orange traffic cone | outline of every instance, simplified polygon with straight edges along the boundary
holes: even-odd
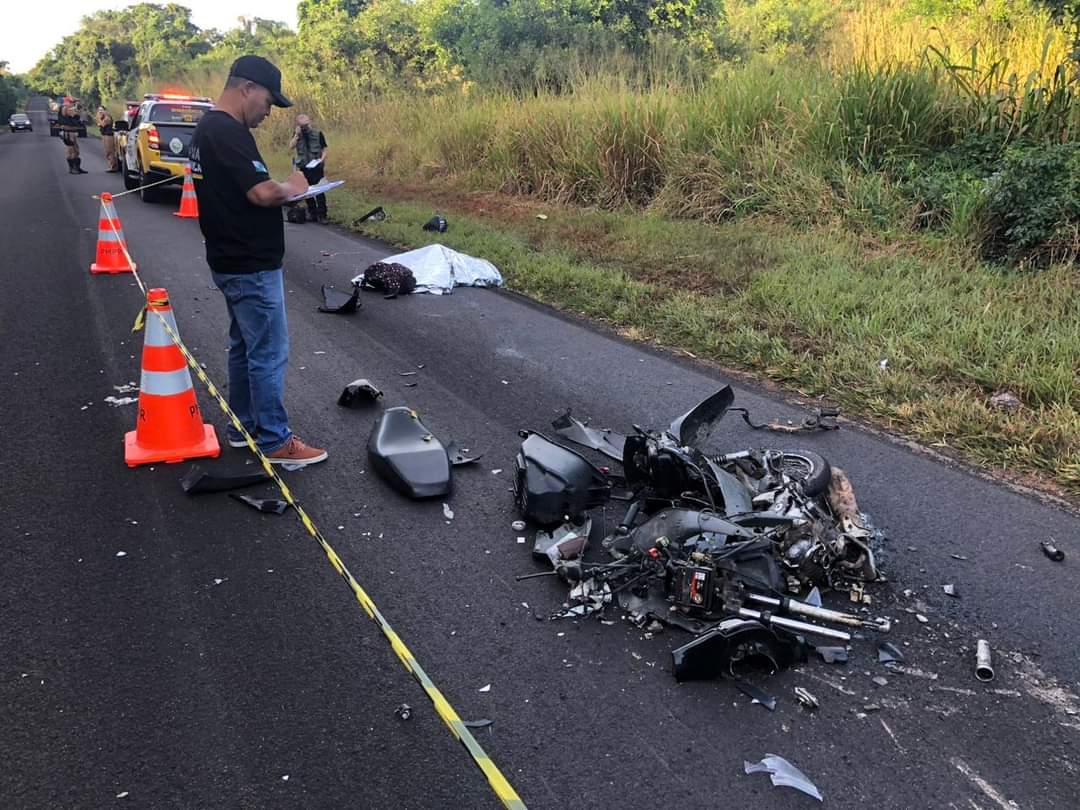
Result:
[[[217,457],[221,452],[213,425],[203,424],[190,376],[184,357],[165,329],[162,318],[177,335],[177,327],[166,289],[156,288],[147,292],[146,334],[142,359],[142,370],[136,429],[125,435],[125,462],[129,467],[156,462],[176,463],[190,458]]]
[[[194,188],[190,164],[184,166],[185,173],[184,178],[180,206],[179,210],[174,212],[174,216],[185,218],[199,218],[197,199]]]
[[[137,266],[128,259],[126,242],[122,228],[110,193],[105,192],[101,194],[101,212],[99,222],[99,231],[97,243],[96,260],[90,267],[91,274],[134,272]]]

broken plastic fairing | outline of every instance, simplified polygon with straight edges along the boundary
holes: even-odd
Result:
[[[611,486],[605,474],[579,454],[536,433],[523,432],[524,440],[516,458],[514,483],[515,501],[522,516],[541,526],[552,526],[560,524],[568,517],[576,519],[588,510],[606,502],[610,496]]]

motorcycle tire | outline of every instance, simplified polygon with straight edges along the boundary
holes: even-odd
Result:
[[[825,493],[831,481],[831,466],[825,458],[815,452],[801,449],[783,451],[783,465],[784,471],[789,477],[802,482],[804,493],[811,498]]]

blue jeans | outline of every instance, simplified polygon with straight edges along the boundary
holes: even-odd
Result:
[[[289,348],[289,342],[284,299],[283,270],[279,269],[239,274],[211,273],[215,284],[224,295],[230,317],[228,366],[229,378],[229,405],[263,453],[271,453],[283,446],[291,436],[284,400],[284,386]],[[231,424],[227,431],[228,440],[241,439]]]

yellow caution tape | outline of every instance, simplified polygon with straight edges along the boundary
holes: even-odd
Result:
[[[165,331],[184,357],[188,365],[260,462],[263,468],[279,489],[283,497],[293,508],[307,532],[319,545],[333,568],[344,580],[367,615],[376,624],[407,671],[415,678],[429,698],[437,714],[483,773],[496,796],[508,810],[526,810],[526,805],[509,782],[487,754],[387,620],[326,539],[264,454],[258,448],[253,438],[246,430],[216,386],[161,313],[150,309],[160,319]],[[145,301],[148,293],[147,287],[139,275],[124,241],[119,241]],[[147,310],[145,305],[134,323],[133,332],[142,328]],[[113,219],[109,219],[110,226],[119,235]],[[149,303],[160,304],[168,302],[155,300]]]

